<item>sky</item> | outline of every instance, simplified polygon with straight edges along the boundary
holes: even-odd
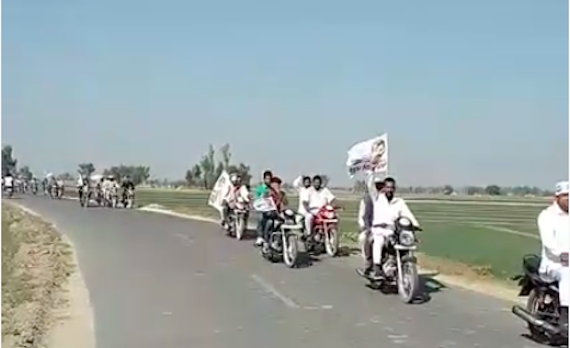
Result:
[[[389,137],[389,169],[402,185],[484,184],[551,186],[568,176],[568,1],[562,0],[391,0],[271,0],[167,0],[29,1],[4,0],[2,10],[2,145],[12,144],[16,158],[38,171],[75,171],[79,162],[92,162],[100,169],[119,163],[149,165],[154,176],[178,179],[203,155],[209,144],[219,147],[230,142],[234,160],[249,163],[256,174],[267,168],[289,180],[300,174],[326,173],[335,185],[351,184],[345,168],[346,152],[353,143],[387,132]]]

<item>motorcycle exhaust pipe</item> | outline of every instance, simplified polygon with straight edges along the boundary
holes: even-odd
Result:
[[[542,329],[547,332],[553,335],[557,335],[561,333],[560,329],[545,321],[537,318],[532,315],[529,311],[524,308],[517,305],[512,307],[512,313],[523,320],[532,325]]]

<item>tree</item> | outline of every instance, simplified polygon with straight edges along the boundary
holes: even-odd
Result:
[[[202,170],[199,164],[195,164],[191,171],[193,178],[196,184],[202,177]]]
[[[93,164],[93,163],[88,162],[90,163],[81,163],[78,165],[80,174],[81,174],[88,177],[92,175],[96,170],[96,169]]]
[[[74,179],[72,174],[68,172],[61,174],[57,176],[58,179],[64,181],[73,181],[73,179]]]
[[[501,189],[499,186],[495,185],[490,185],[485,188],[485,193],[489,195],[496,196],[501,195]]]
[[[446,185],[443,187],[443,191],[444,195],[450,195],[454,192],[454,188],[450,185]]]
[[[229,167],[232,155],[230,151],[230,146],[227,142],[225,145],[220,148],[220,152],[222,156],[222,162],[223,168],[227,170],[228,166]]]
[[[195,183],[193,173],[190,169],[186,171],[185,180],[185,182],[186,186],[193,186]]]
[[[330,181],[330,177],[328,175],[324,174],[320,174],[320,175],[322,179],[322,185],[324,186],[328,186],[328,185]]]
[[[30,169],[27,165],[25,165],[19,169],[18,173],[21,178],[28,181],[32,179],[33,177],[33,175]]]
[[[17,161],[13,156],[13,150],[12,146],[8,145],[7,145],[2,148],[2,174],[3,176],[7,174],[8,172],[14,174],[17,168]]]

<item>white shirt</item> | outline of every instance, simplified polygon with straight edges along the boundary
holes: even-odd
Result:
[[[249,200],[249,192],[246,186],[245,185],[241,185],[238,189],[232,184],[230,184],[226,190],[223,197],[224,197],[223,200],[227,202],[233,202],[240,198],[246,202],[250,201]]]
[[[303,202],[308,202],[309,200],[309,193],[311,188],[300,187],[299,190],[299,202],[298,213],[302,215],[307,215],[308,213],[305,208]]]
[[[401,217],[408,218],[414,226],[419,226],[419,223],[407,205],[403,198],[395,197],[389,202],[384,194],[380,194],[373,198],[373,225],[377,225],[384,224],[393,225],[396,220]]]
[[[563,252],[568,253],[570,248],[570,222],[568,213],[561,210],[557,203],[553,203],[539,214],[538,219],[538,224],[542,246],[542,259],[539,271],[542,273],[547,273],[549,269],[562,267],[559,257]]]
[[[84,181],[82,176],[79,176],[77,180],[77,187],[82,187],[84,185]]]
[[[335,198],[334,196],[328,188],[324,187],[317,191],[317,190],[312,187],[308,191],[307,198],[309,199],[304,202],[308,202],[309,208],[311,212],[316,211],[326,205],[331,203]]]
[[[14,182],[14,178],[10,176],[8,176],[4,178],[4,185],[7,187],[12,187]]]

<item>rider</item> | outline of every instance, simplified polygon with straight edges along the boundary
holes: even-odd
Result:
[[[273,175],[270,170],[266,170],[263,174],[263,181],[260,185],[256,187],[254,197],[256,200],[261,198],[265,198],[269,196],[270,190],[270,186]],[[255,243],[257,246],[261,246],[264,243],[263,234],[264,227],[270,214],[266,212],[261,212],[258,224],[257,233],[258,235]]]
[[[541,212],[538,217],[538,224],[542,246],[542,256],[539,271],[543,277],[557,281],[559,290],[560,314],[560,325],[563,330],[568,330],[568,308],[570,301],[570,277],[568,261],[570,245],[569,247],[570,223],[568,211],[569,205],[569,183],[565,181],[557,184],[555,190],[555,201],[548,207]]]
[[[303,176],[302,179],[302,185],[298,188],[299,204],[298,209],[298,213],[305,218],[309,213],[305,208],[304,204],[303,203],[304,201],[308,201],[308,195],[310,191],[312,183],[311,178],[308,176]],[[310,231],[305,231],[305,234],[308,235],[310,234]]]
[[[5,190],[6,189],[11,189],[13,192],[14,186],[14,178],[10,172],[7,172],[4,178],[4,182],[3,182]]]
[[[365,263],[363,271],[363,275],[370,276],[373,270],[372,253],[372,239],[371,228],[373,220],[373,202],[378,195],[383,194],[384,181],[379,177],[375,176],[373,180],[375,191],[369,191],[365,192],[363,199],[360,201],[358,215],[358,223],[360,231],[359,238],[359,243],[361,247],[361,252]]]
[[[121,182],[122,194],[122,201],[126,203],[127,197],[127,193],[129,190],[134,192],[135,188],[135,185],[133,181],[130,177],[131,176],[126,175]]]
[[[333,204],[335,201],[335,197],[328,188],[322,186],[322,177],[316,174],[312,179],[313,187],[307,190],[304,196],[300,199],[306,212],[305,219],[305,229],[308,236],[312,233],[312,224],[315,216],[322,207],[326,205]]]
[[[79,175],[76,183],[76,187],[78,191],[78,195],[80,202],[82,198],[84,193],[84,188],[87,182],[82,173],[79,173]]]
[[[372,224],[370,228],[373,242],[372,249],[373,272],[372,277],[381,280],[384,276],[382,266],[382,256],[383,248],[388,239],[394,232],[394,223],[397,218],[401,217],[405,217],[409,219],[413,226],[419,227],[418,221],[408,207],[404,199],[394,196],[396,189],[396,183],[395,179],[391,177],[384,178],[383,186],[381,186],[381,193],[372,199]]]
[[[230,184],[227,189],[224,193],[222,200],[223,209],[222,210],[222,227],[227,226],[227,219],[229,215],[231,209],[233,209],[240,198],[244,202],[249,202],[249,192],[246,186],[242,184],[240,175],[234,173],[229,176],[230,180]]]

